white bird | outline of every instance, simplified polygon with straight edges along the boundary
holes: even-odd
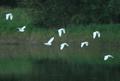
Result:
[[[50,38],[50,40],[46,43],[44,43],[44,45],[51,46],[54,39],[54,37]]]
[[[111,55],[105,55],[104,57],[104,61],[108,60],[108,58],[115,58]]]
[[[89,43],[86,41],[81,43],[81,48],[83,48],[83,46],[88,46]]]
[[[11,13],[7,13],[6,16],[6,20],[10,20],[8,19],[12,20],[13,18],[13,14]]]
[[[60,46],[60,50],[64,50],[63,49],[66,45],[67,47],[70,46],[66,43],[62,43]]]
[[[19,32],[24,32],[26,27],[27,26],[22,26],[24,27],[18,28]]]
[[[64,28],[62,28],[58,29],[59,38],[60,36],[61,38],[62,34],[65,34],[66,33]]]
[[[99,31],[95,31],[94,33],[93,31],[93,39],[97,38],[96,37],[100,38],[100,32]]]

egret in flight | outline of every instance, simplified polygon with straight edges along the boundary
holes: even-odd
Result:
[[[18,28],[19,32],[24,32],[26,27],[27,26],[22,26],[24,27]]]
[[[54,39],[54,37],[50,38],[50,40],[46,43],[44,43],[44,45],[51,46]]]
[[[86,41],[81,43],[81,48],[85,47],[83,46],[88,46],[89,43]]]
[[[104,57],[104,61],[108,60],[108,58],[115,58],[111,55],[105,55]]]
[[[58,29],[59,38],[60,36],[61,38],[62,34],[65,34],[66,33],[64,28],[60,28],[62,29]]]
[[[66,43],[62,43],[60,46],[60,50],[63,50],[66,45],[67,47],[70,46]]]
[[[97,38],[96,37],[100,38],[100,32],[99,31],[95,31],[94,33],[93,31],[93,39]]]
[[[7,13],[6,16],[6,20],[10,20],[8,19],[12,20],[13,18],[13,14],[11,13]]]

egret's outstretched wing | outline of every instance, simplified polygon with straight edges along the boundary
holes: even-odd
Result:
[[[111,55],[105,55],[104,57],[104,61],[108,60],[108,58],[115,58]]]
[[[66,43],[62,43],[60,46],[60,50],[63,50],[66,45],[67,47],[70,46]]]
[[[8,13],[7,15],[6,13],[6,20],[8,20],[10,18],[11,21],[13,18],[13,17],[12,13]]]
[[[45,43],[43,44],[45,45],[49,45],[51,44]]]
[[[81,49],[84,45],[84,43],[81,43]]]
[[[50,38],[51,39],[47,42],[49,43],[52,43],[54,39],[54,37]]]
[[[101,35],[99,31],[97,31],[98,38],[100,38]]]
[[[63,27],[62,32],[65,34],[66,33],[64,28]]]
[[[13,15],[11,13],[10,15],[10,20],[14,19],[13,18]]]
[[[93,39],[97,38],[96,37],[96,32],[93,32]]]
[[[6,15],[6,20],[10,19],[9,18],[9,15],[7,13]]]
[[[24,30],[26,27],[27,26],[23,26],[22,29]]]
[[[61,37],[63,32],[65,35],[65,29],[63,28],[59,29],[58,30],[59,37]]]
[[[58,34],[60,38],[62,35],[62,34],[61,30],[58,30]]]
[[[51,46],[54,39],[54,37],[50,38],[50,40],[46,43],[43,44],[49,46],[50,46],[50,44]]]
[[[66,43],[65,44],[66,46],[70,46]]]
[[[63,50],[64,46],[63,43],[60,47],[60,50]]]
[[[93,39],[97,38],[96,37],[97,35],[99,39],[100,37],[100,32],[99,31],[95,31],[94,33],[93,31]]]
[[[82,42],[81,45],[81,49],[84,45],[88,46],[88,42]]]

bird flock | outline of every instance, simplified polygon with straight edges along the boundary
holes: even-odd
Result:
[[[66,33],[65,28],[60,28],[59,30],[58,28],[58,33],[59,37],[63,37],[61,36]],[[93,31],[93,39],[100,38],[101,35],[99,31],[95,31],[94,33]],[[53,37],[51,37],[46,44],[45,42],[44,45],[49,46],[51,46],[53,41],[54,41],[55,38]],[[63,47],[68,47],[70,45],[67,43],[63,43],[61,44],[60,45],[60,50],[63,50],[65,48]],[[86,47],[89,46],[89,42],[85,41],[83,43],[82,41],[80,47],[82,48],[86,46]],[[104,57],[104,61],[106,61],[110,58],[115,58],[111,55],[105,55]]]
[[[61,36],[64,35],[66,33],[65,28],[60,28],[59,30],[58,28],[58,33],[59,37],[63,37]],[[93,32],[93,36],[92,34],[93,38],[93,39],[100,38],[101,35],[99,31],[97,31]],[[44,45],[49,46],[51,46],[55,38],[56,37],[52,37],[47,41],[49,42],[44,43]],[[7,22],[8,20],[12,21],[13,19],[13,14],[12,13],[8,13],[7,12],[6,17]],[[69,46],[69,44],[65,42],[61,44],[60,45],[60,50],[62,51],[64,48]],[[80,47],[82,48],[86,46],[86,47],[89,46],[89,42],[88,41],[84,41],[83,43],[82,41]],[[26,26],[21,27],[17,28],[19,32],[25,32]],[[107,61],[109,57],[110,58],[115,58],[111,55],[105,55],[104,57],[104,61]]]

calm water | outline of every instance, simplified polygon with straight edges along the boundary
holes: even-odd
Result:
[[[85,63],[78,62],[74,62],[74,60],[69,60],[64,58],[67,56],[62,55],[62,53],[64,54],[68,52],[65,52],[72,48],[70,48],[65,50],[66,51],[60,52],[58,47],[57,49],[55,46],[51,47],[51,50],[49,47],[45,47],[45,46],[41,44],[39,45],[31,44],[33,45],[17,44],[2,44],[0,47],[0,81],[120,81],[119,79],[120,73],[120,65],[118,60],[116,64],[110,64],[109,62],[98,64],[91,61],[92,62],[83,62]],[[110,60],[110,62],[112,61],[114,60]],[[57,51],[53,50],[56,49]],[[73,57],[68,57],[71,58]]]

